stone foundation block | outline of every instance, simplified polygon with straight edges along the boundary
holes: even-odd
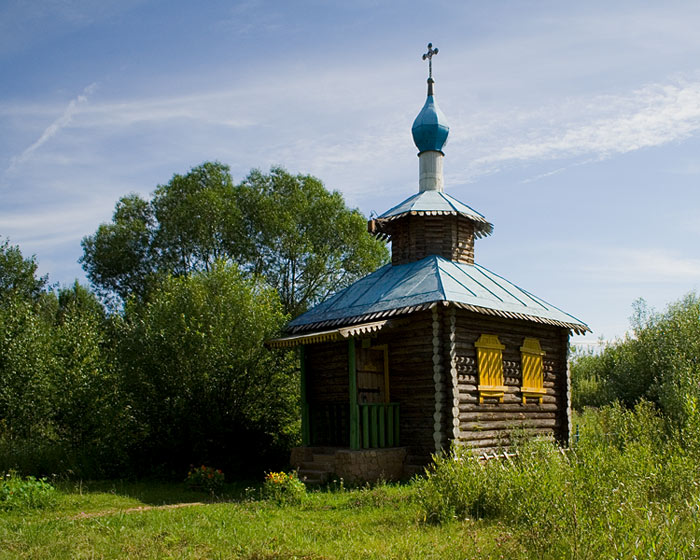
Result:
[[[403,472],[403,465],[408,451],[404,447],[393,448],[358,450],[340,450],[335,453],[335,475],[352,484],[360,484],[366,482],[375,482],[379,480],[394,481],[401,479]]]

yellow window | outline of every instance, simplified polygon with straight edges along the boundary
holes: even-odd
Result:
[[[528,397],[537,398],[540,404],[546,392],[543,385],[543,356],[546,354],[541,349],[538,339],[532,338],[525,338],[523,345],[520,349],[521,353],[522,385],[521,389],[522,397],[522,402],[526,405]]]
[[[503,398],[506,388],[504,385],[502,351],[506,347],[500,343],[497,335],[492,335],[482,334],[476,342],[479,377],[479,384],[478,386],[480,403],[483,403],[484,397],[489,397],[498,398],[500,402],[503,402]]]

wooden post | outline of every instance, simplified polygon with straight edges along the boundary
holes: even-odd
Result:
[[[350,433],[350,448],[356,450],[360,448],[359,433],[359,423],[357,397],[357,377],[356,362],[355,339],[351,337],[348,340],[348,359],[349,379]]]
[[[442,353],[442,339],[440,325],[440,315],[437,308],[436,304],[432,309],[432,319],[433,367],[434,393],[433,436],[436,454],[442,453],[443,448],[443,402],[445,396],[443,378]]]
[[[385,417],[387,409],[388,408],[386,404],[378,405],[379,419],[379,428],[378,426],[379,434],[379,447],[383,448],[386,447],[386,432]]]
[[[394,446],[400,446],[400,440],[399,436],[400,432],[400,412],[399,405],[395,407],[394,430]]]
[[[371,414],[371,447],[375,448],[378,447],[378,407],[381,405],[374,404],[369,407]]]
[[[452,421],[451,440],[458,443],[460,436],[460,429],[459,406],[460,402],[459,385],[457,365],[457,355],[456,342],[457,338],[456,329],[456,310],[455,305],[451,305],[449,312],[449,320],[450,324],[449,341],[450,375],[450,384],[452,400],[451,415]]]
[[[394,419],[395,411],[394,413],[395,406],[391,405],[387,405],[387,422],[388,426],[387,428],[388,442],[388,446],[392,448],[395,444],[394,437],[394,429],[395,431],[394,423]]]
[[[366,448],[370,448],[370,417],[369,413],[370,405],[364,404],[359,408],[361,409],[362,431],[361,436],[362,440],[358,447]]]
[[[380,347],[383,349],[384,357],[384,372],[385,394],[384,403],[389,405],[390,399],[390,393],[389,370],[389,360],[388,345],[384,345]]]
[[[565,362],[564,367],[566,378],[564,386],[565,388],[565,396],[563,404],[565,408],[563,418],[566,422],[566,426],[562,431],[562,435],[563,445],[570,446],[572,441],[572,402],[571,375],[569,359],[570,346],[569,343],[569,331],[562,329],[561,334],[561,345],[564,351],[563,353]],[[578,443],[578,428],[577,426],[576,441]],[[561,407],[560,403],[558,406]]]
[[[302,445],[306,446],[310,445],[311,439],[310,434],[309,411],[309,407],[307,399],[306,367],[305,360],[305,346],[301,345],[299,348],[300,366],[300,383],[301,401],[302,415],[301,419],[302,439]]]

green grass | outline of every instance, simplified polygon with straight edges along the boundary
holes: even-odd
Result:
[[[125,558],[154,558],[327,559],[376,558],[466,559],[477,558],[632,558],[627,553],[635,550],[635,543],[627,541],[641,537],[639,558],[685,558],[698,541],[700,500],[681,508],[678,502],[657,503],[643,511],[620,504],[627,518],[600,518],[600,527],[586,527],[587,535],[558,533],[550,548],[547,534],[533,542],[533,531],[502,515],[489,518],[453,518],[437,524],[427,523],[419,498],[420,483],[310,492],[302,504],[282,506],[272,501],[253,500],[245,496],[260,496],[259,487],[246,493],[244,485],[228,485],[220,499],[186,489],[183,484],[108,481],[96,483],[66,483],[59,485],[57,504],[52,509],[0,512],[0,559]],[[568,504],[556,503],[555,508],[566,508]],[[589,548],[580,544],[590,539]]]
[[[518,549],[512,535],[497,523],[474,522],[427,526],[421,521],[412,486],[382,486],[351,491],[312,492],[300,506],[280,506],[264,501],[207,502],[208,495],[188,491],[181,485],[108,482],[104,483],[63,485],[57,508],[50,511],[38,511],[23,515],[0,513],[0,558],[238,558],[251,559],[286,558],[433,558],[437,559],[499,557],[501,548]],[[205,503],[174,509],[150,509],[128,512],[131,508],[189,503]],[[227,488],[231,496],[241,494],[241,487]]]
[[[196,558],[285,559],[403,558],[438,559],[501,558],[517,559],[700,558],[700,447],[686,443],[700,440],[700,421],[678,433],[650,405],[642,403],[632,411],[615,406],[579,415],[580,438],[566,454],[542,441],[522,442],[519,456],[512,461],[492,461],[485,465],[468,458],[458,461],[442,457],[428,476],[406,485],[381,485],[349,490],[338,484],[332,489],[310,492],[294,503],[273,499],[263,500],[262,482],[227,484],[217,497],[188,489],[184,484],[112,481],[84,483],[62,482],[50,507],[0,510],[0,558]]]

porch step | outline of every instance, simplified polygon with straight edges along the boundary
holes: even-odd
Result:
[[[314,455],[326,455],[333,456],[338,450],[343,449],[343,447],[325,446],[312,446],[309,448],[313,450]]]
[[[313,449],[311,460],[304,461],[300,464],[298,473],[300,478],[308,485],[321,485],[327,482],[334,470],[334,461],[337,448],[329,447],[318,447]]]
[[[332,469],[332,465],[328,464],[321,464],[313,462],[303,462],[299,469],[300,473],[302,471],[311,473],[318,472],[330,472]]]
[[[331,473],[328,470],[306,469],[303,468],[298,471],[298,475],[300,479],[307,485],[321,485],[328,481]]]

